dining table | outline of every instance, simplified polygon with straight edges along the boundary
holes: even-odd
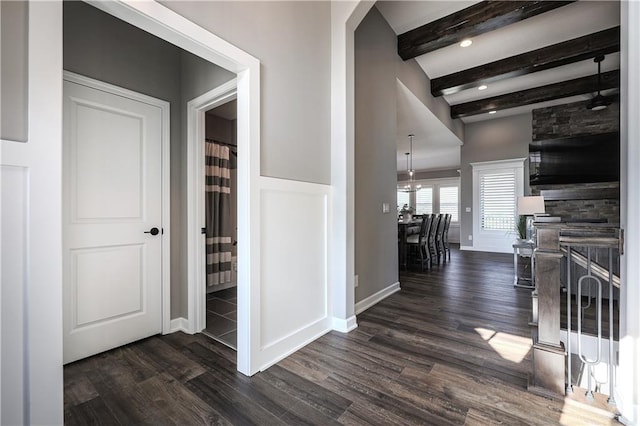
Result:
[[[398,251],[399,265],[401,269],[406,269],[407,267],[408,246],[406,241],[408,236],[419,233],[422,219],[413,219],[407,222],[403,220],[398,220]]]

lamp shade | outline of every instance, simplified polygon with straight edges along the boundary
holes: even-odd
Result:
[[[540,196],[522,196],[518,197],[517,206],[517,211],[518,215],[532,215],[545,213],[544,197]]]

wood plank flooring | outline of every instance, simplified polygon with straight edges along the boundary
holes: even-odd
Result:
[[[529,319],[529,290],[513,288],[512,256],[452,250],[451,261],[424,273],[403,271],[400,278],[402,290],[358,316],[358,328],[349,334],[331,332],[265,371],[248,378],[236,372],[234,351],[202,335],[191,336],[180,333],[154,337],[65,366],[65,423],[69,425],[107,424],[140,425],[199,425],[203,424],[238,425],[413,425],[484,425],[617,424],[614,420],[569,403],[542,398],[526,392],[527,375],[531,367]]]

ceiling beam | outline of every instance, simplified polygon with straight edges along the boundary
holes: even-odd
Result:
[[[464,39],[476,36],[569,4],[574,1],[502,1],[492,0],[481,2],[427,24],[404,33],[398,36],[398,54],[405,60],[411,59],[426,53],[454,44],[458,43]]]
[[[611,54],[620,50],[620,27],[618,26],[556,44],[465,70],[437,78],[431,80],[431,91],[434,96],[450,95],[463,90],[498,81],[565,65],[602,55]]]
[[[597,88],[598,79],[597,75],[594,75],[538,87],[470,102],[455,105],[451,106],[451,117],[455,119],[485,113],[532,104],[578,95],[595,92]],[[600,90],[605,90],[619,87],[620,79],[620,74],[619,70],[606,72],[601,74]]]

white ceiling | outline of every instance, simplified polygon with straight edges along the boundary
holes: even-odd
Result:
[[[618,1],[586,1],[582,0],[473,38],[473,44],[468,48],[452,45],[415,58],[427,76],[431,79],[582,36],[619,25],[620,6]],[[598,66],[591,59],[580,62],[490,84],[486,90],[469,89],[443,98],[452,105],[595,74]],[[434,120],[425,119],[425,109],[412,112],[402,110],[406,117],[398,117],[404,124],[398,126],[398,170],[406,170],[405,149],[401,144],[400,131],[407,142],[407,133],[430,134],[429,142],[414,148],[414,168],[419,171],[418,163],[426,168],[448,168],[452,157],[444,155],[442,165],[430,160],[441,156],[433,146],[451,143],[453,135],[447,128],[437,128]],[[377,1],[376,6],[396,33],[400,34],[465,8],[477,2],[473,1]],[[482,114],[463,118],[462,122],[469,123],[529,112],[533,109],[576,101],[590,99],[588,94],[500,111],[495,114]],[[609,54],[602,64],[603,72],[619,68],[620,54]],[[419,107],[415,102],[400,99],[406,98],[399,89],[398,111],[400,115],[400,105]],[[437,136],[442,138],[443,143],[431,140]],[[450,167],[459,167],[459,151],[457,164]],[[450,137],[442,136],[448,132]]]

